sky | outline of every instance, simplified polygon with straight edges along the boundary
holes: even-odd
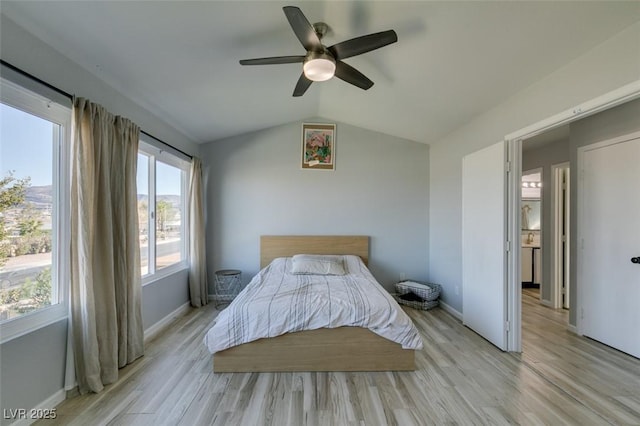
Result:
[[[47,121],[0,103],[0,176],[5,177],[9,171],[14,171],[14,178],[31,177],[31,186],[52,185],[52,146],[53,124]]]
[[[27,177],[31,177],[31,186],[43,186],[52,184],[53,162],[53,143],[52,138],[55,124],[48,121],[0,103],[0,178],[6,176],[10,171],[14,171],[14,177],[18,179]],[[158,195],[180,195],[180,171],[174,167],[158,162],[156,171],[157,191]],[[147,194],[146,183],[148,179],[142,178],[148,174],[148,165],[139,161],[138,180],[138,194]]]

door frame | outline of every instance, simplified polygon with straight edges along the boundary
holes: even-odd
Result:
[[[520,270],[521,256],[520,244],[514,244],[520,237],[520,213],[519,209],[521,193],[520,183],[522,176],[522,141],[545,132],[633,100],[640,97],[640,79],[619,88],[590,100],[509,134],[503,139],[507,142],[508,152],[508,161],[507,228],[507,320],[508,328],[507,351],[522,352],[521,284],[520,282],[521,274]]]
[[[566,289],[566,298],[568,301],[570,277],[569,273],[570,249],[570,184],[569,175],[565,174],[564,182],[559,179],[560,172],[566,169],[570,169],[570,162],[564,162],[559,164],[551,165],[552,206],[553,214],[553,219],[551,223],[551,234],[553,239],[551,249],[551,307],[555,309],[563,308],[562,297],[562,288],[561,283],[564,278]],[[562,246],[563,243],[561,229],[564,227],[565,233],[565,250],[563,255]],[[562,268],[563,264],[565,267],[564,272]],[[567,184],[563,189],[563,183]]]

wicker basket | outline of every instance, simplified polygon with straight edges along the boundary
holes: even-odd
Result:
[[[426,310],[436,307],[439,303],[438,299],[441,291],[441,285],[433,283],[420,282],[414,281],[404,281],[395,284],[396,294],[393,295],[396,301],[401,304],[417,309]],[[425,301],[412,301],[401,299],[400,296],[410,292],[413,293],[423,299]]]

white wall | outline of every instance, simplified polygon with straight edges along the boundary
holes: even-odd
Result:
[[[0,15],[0,55],[3,60],[69,93],[88,98],[102,105],[115,114],[125,116],[140,125],[142,129],[191,154],[198,154],[199,146],[152,114],[106,84],[9,20],[4,15]],[[67,329],[66,319],[0,345],[1,364],[0,375],[0,405],[1,409],[31,408],[41,403],[63,388],[64,381]],[[172,312],[188,301],[187,273],[182,272],[143,287],[143,322],[146,328]],[[7,424],[10,420],[0,418],[0,424]]]
[[[301,122],[296,122],[211,143],[203,147],[203,160],[207,167],[207,197],[209,281],[213,282],[213,272],[218,269],[234,268],[242,270],[245,284],[259,269],[259,235],[285,234],[370,235],[370,268],[381,284],[390,290],[403,272],[408,278],[425,279],[428,271],[428,177],[429,149],[427,145],[339,123],[336,132],[336,171],[301,170]],[[328,122],[317,118],[308,122]]]
[[[629,83],[640,79],[640,23],[637,23],[610,39],[501,104],[488,111],[431,146],[430,155],[430,211],[429,278],[443,285],[443,300],[458,311],[462,309],[462,292],[456,293],[456,288],[462,288],[461,244],[461,168],[463,156],[504,139],[504,136],[588,100],[604,94]]]

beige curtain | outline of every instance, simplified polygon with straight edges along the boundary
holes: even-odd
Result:
[[[205,247],[205,227],[201,160],[195,157],[192,160],[189,191],[189,218],[190,234],[189,249],[189,261],[190,265],[189,274],[189,286],[191,305],[195,307],[200,307],[208,303],[208,292],[206,262]]]
[[[141,314],[141,289],[136,177],[139,128],[129,120],[112,115],[100,106],[77,97],[74,101],[72,129],[72,182],[71,199],[72,203],[71,232],[71,321],[78,387],[81,393],[102,391],[103,385],[116,382],[119,369],[143,355],[143,332]]]

